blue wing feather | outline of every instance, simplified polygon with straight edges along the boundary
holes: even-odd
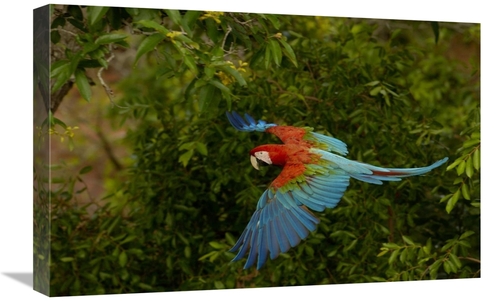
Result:
[[[257,123],[254,118],[247,114],[245,114],[245,120],[238,113],[234,112],[226,112],[226,115],[232,126],[238,130],[247,132],[256,131],[263,132],[268,128],[276,126],[276,124],[270,123],[260,120]]]
[[[313,176],[292,185],[293,189],[286,190],[269,188],[263,193],[258,202],[256,210],[242,235],[230,251],[234,252],[239,250],[233,261],[241,259],[248,253],[247,261],[243,268],[248,268],[257,262],[257,270],[262,267],[268,256],[272,259],[276,258],[280,253],[286,252],[308,236],[310,232],[314,231],[320,221],[307,208],[317,211],[322,211],[326,208],[332,208],[336,206],[349,183],[349,177],[345,176],[341,170],[333,170],[329,173]],[[314,185],[307,181],[317,181]],[[327,193],[332,192],[328,197]]]

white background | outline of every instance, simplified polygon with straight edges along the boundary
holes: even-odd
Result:
[[[273,297],[301,300],[312,298],[323,300],[357,300],[366,296],[373,300],[442,300],[493,300],[499,297],[498,288],[500,284],[499,243],[499,200],[496,188],[500,186],[498,172],[498,126],[497,120],[499,96],[499,33],[498,10],[492,1],[416,1],[331,1],[311,0],[294,2],[288,1],[222,1],[218,0],[200,1],[183,0],[171,1],[130,0],[106,1],[68,1],[61,4],[81,4],[107,6],[137,6],[141,7],[251,12],[400,19],[468,22],[481,23],[481,57],[482,157],[482,176],[481,279],[429,281],[351,285],[331,285],[284,288],[161,293],[76,297],[62,297],[57,299],[126,300],[182,300],[195,298],[204,300],[237,299],[269,299]],[[0,300],[39,300],[48,298],[32,289],[32,89],[32,29],[33,9],[49,3],[42,1],[4,1],[1,10],[2,38],[0,62],[1,87],[0,106],[1,155],[0,192]]]

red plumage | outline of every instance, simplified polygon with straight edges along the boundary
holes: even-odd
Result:
[[[276,126],[266,130],[266,131],[275,135],[282,140],[285,144],[270,144],[258,146],[250,151],[250,155],[254,156],[255,152],[264,151],[268,153],[273,165],[284,167],[280,174],[271,184],[271,186],[277,189],[281,187],[290,181],[304,173],[306,169],[305,164],[311,163],[319,158],[319,156],[308,151],[313,145],[308,141],[302,139],[306,133],[304,129],[291,126]]]

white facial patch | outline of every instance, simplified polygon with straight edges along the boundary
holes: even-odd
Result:
[[[259,152],[255,152],[254,154],[256,158],[270,165],[272,164],[272,162],[270,158],[269,153],[265,151],[257,151]]]
[[[254,168],[258,170],[259,170],[259,161],[265,162],[267,164],[271,165],[272,163],[268,152],[264,151],[257,151],[259,152],[255,152],[254,155],[250,156],[251,163]]]

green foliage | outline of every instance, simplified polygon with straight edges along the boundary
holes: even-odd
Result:
[[[479,83],[475,78],[478,56],[475,51],[469,67],[446,55],[451,43],[466,38],[478,46],[478,25],[466,24],[467,31],[453,24],[273,15],[140,9],[67,7],[54,18],[52,27],[70,23],[79,49],[52,63],[51,74],[58,89],[73,75],[83,97],[88,100],[90,95],[84,76],[89,67],[107,68],[110,55],[119,56],[110,45],[130,46],[135,51],[128,75],[119,82],[120,96],[115,107],[110,107],[106,117],[129,130],[125,138],[133,155],[133,163],[127,166],[127,181],[115,183],[115,189],[99,202],[77,203],[74,183],[84,183],[87,168],[61,182],[61,188],[52,190],[51,284],[53,295],[64,295],[184,290],[454,278],[479,277],[479,180],[480,158]],[[257,133],[240,133],[231,127],[224,114],[226,110],[248,112],[256,118],[295,126],[314,126],[316,131],[339,138],[349,145],[349,158],[380,166],[397,167],[425,166],[448,155],[450,164],[421,177],[414,177],[378,186],[353,180],[338,207],[316,214],[322,220],[317,230],[292,250],[267,263],[260,271],[242,269],[244,262],[230,262],[234,255],[228,251],[246,226],[262,192],[279,172],[275,167],[255,172],[248,162],[248,151],[257,145],[276,142],[275,138]],[[128,31],[121,30],[122,21],[131,26]],[[99,205],[89,213],[88,204]],[[53,35],[52,43],[62,43]]]

